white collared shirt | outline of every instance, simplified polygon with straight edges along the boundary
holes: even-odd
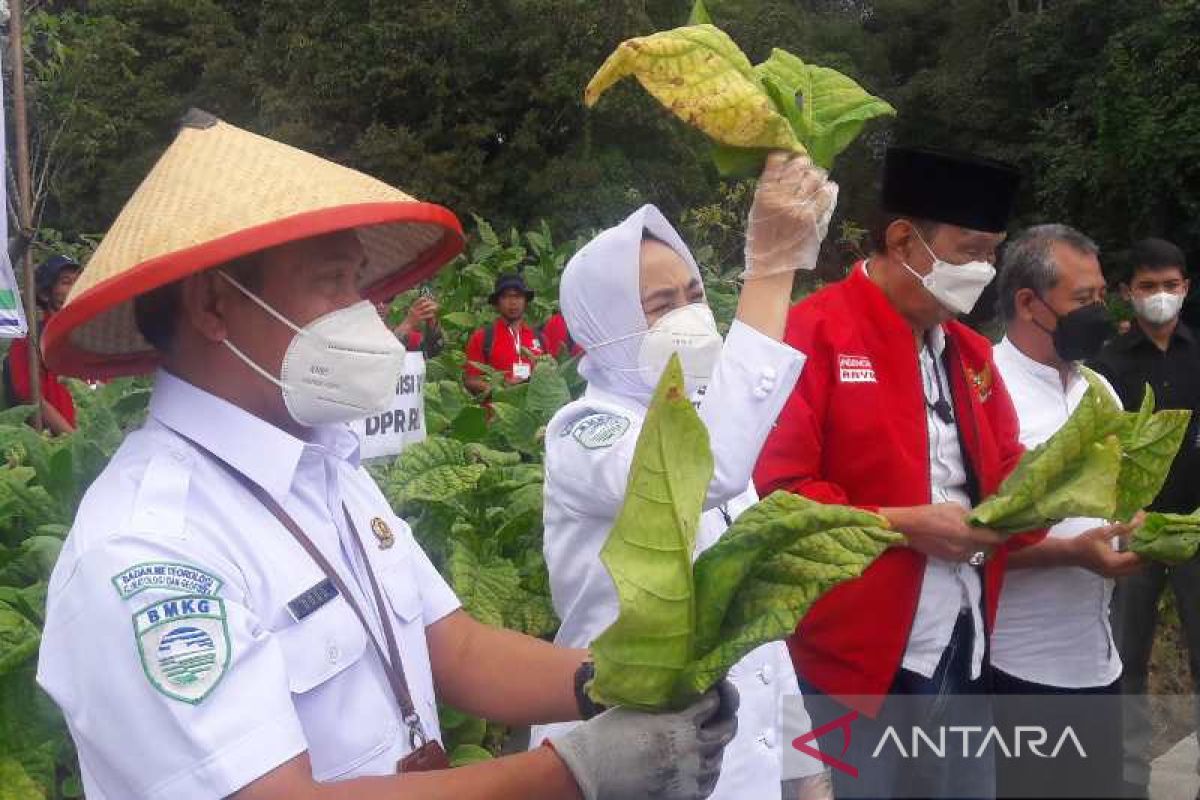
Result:
[[[415,707],[430,737],[440,736],[425,628],[458,608],[459,603],[358,461],[358,441],[346,426],[316,427],[307,443],[166,372],[159,372],[146,425],[129,436],[86,494],[51,578],[37,680],[62,708],[79,755],[88,800],[155,798],[186,800],[227,796],[306,750],[317,781],[394,773],[396,762],[411,749],[378,657],[346,599],[321,587],[326,576],[299,544],[243,486],[184,437],[220,456],[278,501],[335,567],[378,633],[381,612],[391,621]],[[345,503],[389,607],[377,610],[342,512]]]
[[[562,622],[555,643],[585,648],[617,618],[619,607],[615,586],[599,555],[623,503],[636,444],[647,409],[636,400],[589,386],[585,395],[559,411],[547,426],[544,522],[544,548],[554,606]],[[806,356],[735,320],[729,332],[711,380],[697,408],[709,431],[715,470],[698,528],[695,555],[715,544],[733,519],[758,500],[750,481],[759,451],[800,375]],[[795,674],[785,643],[772,642],[754,649],[730,669],[728,677],[739,690],[738,733],[724,753],[721,776],[711,797],[728,799],[780,797],[781,776],[782,762],[782,696],[800,694]],[[533,727],[531,747],[570,728],[575,722]],[[812,760],[809,771],[820,771],[822,765]]]
[[[1086,688],[1108,686],[1121,675],[1122,663],[1113,642],[1109,613],[1114,582],[1078,566],[1008,570],[992,638],[992,662],[1003,672],[1026,681],[1063,688]],[[995,349],[993,358],[1017,410],[1022,444],[1031,449],[1041,444],[1061,428],[1089,388],[1077,367],[1070,373],[1065,390],[1058,370],[1029,358],[1006,338]],[[1072,538],[1085,531],[1105,524],[1103,519],[1072,518],[1050,528],[1048,537]]]
[[[981,581],[977,570],[968,564],[927,557],[918,605],[902,664],[903,668],[928,678],[933,676],[951,639],[960,611],[969,610],[974,626],[971,679],[981,676],[985,641],[981,607]],[[948,374],[944,366],[945,334],[940,326],[931,330],[919,358],[926,403],[931,492],[931,503],[955,502],[969,509],[971,504],[967,490],[967,476],[956,424],[942,420],[931,407],[943,396],[953,409]]]

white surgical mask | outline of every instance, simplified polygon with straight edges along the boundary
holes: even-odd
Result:
[[[384,411],[392,401],[405,361],[406,350],[383,322],[372,304],[366,300],[321,316],[302,328],[298,327],[226,273],[218,272],[221,276],[277,320],[296,332],[283,358],[280,376],[276,378],[246,356],[240,349],[227,339],[223,343],[248,366],[281,389],[286,409],[296,422],[305,426],[350,422]]]
[[[1184,300],[1184,295],[1170,292],[1160,292],[1147,297],[1132,297],[1132,304],[1138,316],[1153,324],[1163,324],[1173,319],[1180,313]]]
[[[693,303],[673,310],[660,317],[650,329],[589,345],[589,352],[636,337],[643,337],[638,352],[638,364],[636,368],[618,371],[637,372],[647,387],[655,389],[673,353],[679,355],[685,381],[685,390],[690,396],[709,383],[724,342],[717,328],[711,309],[705,303]]]
[[[651,388],[656,387],[673,353],[678,353],[684,374],[686,391],[691,394],[708,383],[720,354],[723,343],[710,308],[705,303],[694,303],[673,310],[663,315],[646,333],[639,350],[638,361],[641,374]]]
[[[938,258],[918,231],[918,237],[934,260],[931,270],[922,276],[905,262],[901,262],[910,273],[944,306],[955,313],[964,314],[970,313],[984,290],[995,277],[995,268],[987,261],[976,261],[958,265],[951,264]]]

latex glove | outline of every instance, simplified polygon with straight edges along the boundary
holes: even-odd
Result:
[[[827,179],[827,172],[813,165],[807,156],[779,151],[770,153],[758,184],[748,219],[745,252],[745,270],[740,276],[747,281],[802,269],[809,270],[815,269],[820,248],[827,233],[838,195],[838,185]]]
[[[724,747],[733,739],[737,729],[738,692],[732,683],[724,680],[694,704],[678,712],[648,713],[622,708],[611,709],[551,740],[552,746],[571,772],[586,800],[644,800],[700,800],[711,794],[719,776]]]

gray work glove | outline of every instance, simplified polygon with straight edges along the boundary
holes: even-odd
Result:
[[[551,740],[553,747],[571,772],[586,800],[701,800],[711,794],[719,776],[724,747],[736,736],[738,692],[731,682],[723,681],[694,704],[678,712],[648,713],[618,707],[611,709]]]

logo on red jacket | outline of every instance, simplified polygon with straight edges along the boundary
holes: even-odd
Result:
[[[839,377],[840,383],[877,383],[873,365],[868,357],[842,354],[838,356]]]
[[[991,396],[994,381],[990,364],[986,364],[978,371],[974,371],[970,367],[966,367],[966,371],[969,383],[976,392],[981,402],[986,402]]]

